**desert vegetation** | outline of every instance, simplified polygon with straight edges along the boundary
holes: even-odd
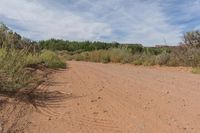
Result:
[[[98,103],[99,101],[104,102],[104,105],[111,104],[106,101],[116,102],[117,111],[121,109],[118,105],[129,93],[130,98],[139,97],[138,101],[142,100],[141,95],[144,91],[149,90],[149,87],[155,84],[152,91],[147,92],[148,95],[153,92],[153,96],[157,96],[157,101],[161,100],[159,94],[166,93],[162,96],[169,98],[165,104],[158,103],[158,111],[162,105],[165,110],[173,108],[175,106],[170,106],[169,101],[174,97],[168,97],[172,89],[166,90],[171,87],[176,88],[180,88],[184,87],[187,91],[192,91],[188,88],[189,82],[194,85],[193,90],[196,94],[194,88],[198,88],[198,78],[191,74],[186,73],[170,72],[163,70],[154,70],[143,67],[137,67],[133,70],[130,65],[122,67],[118,64],[108,64],[110,65],[90,63],[70,61],[71,70],[58,73],[52,74],[52,80],[41,84],[47,76],[53,69],[66,68],[65,61],[70,60],[107,63],[117,63],[150,66],[156,65],[165,66],[176,66],[193,67],[192,73],[200,74],[200,35],[199,31],[194,31],[186,33],[183,37],[182,43],[178,46],[164,46],[146,47],[141,44],[122,44],[115,42],[110,43],[100,42],[82,41],[84,42],[52,39],[48,40],[44,40],[36,42],[20,36],[19,34],[12,31],[1,23],[0,30],[0,91],[1,101],[7,101],[3,103],[7,103],[11,98],[18,102],[13,102],[13,107],[8,104],[4,104],[1,109],[0,118],[4,124],[0,129],[7,131],[15,131],[19,127],[24,126],[23,122],[27,124],[27,120],[31,119],[30,114],[26,119],[22,115],[27,114],[27,109],[32,111],[31,107],[36,107],[33,109],[40,109],[45,108],[46,112],[53,114],[55,107],[59,113],[61,118],[68,117],[69,113],[64,113],[61,111],[74,112],[74,107],[79,108],[80,112],[75,112],[77,116],[81,114],[84,116],[85,112],[81,112],[84,106],[92,110],[91,104]],[[95,90],[91,97],[86,96],[86,100],[81,98],[80,94],[84,97],[85,91],[89,92]],[[77,100],[71,100],[72,104],[72,108],[66,108],[70,105],[64,101],[69,98]],[[17,115],[6,111],[10,108],[16,109]],[[32,115],[37,120],[35,125],[43,115]],[[98,115],[99,110],[94,109],[92,115]],[[45,124],[50,123],[53,117],[47,117],[48,122],[45,121]],[[124,100],[130,103],[126,105],[135,105],[130,101],[136,101],[135,100]],[[187,81],[187,76],[191,76],[194,80]],[[107,109],[102,108],[104,114],[108,113]],[[141,101],[140,105],[145,105],[147,101]],[[42,125],[33,126],[40,130]],[[120,95],[125,95],[118,101],[116,101]],[[163,71],[168,77],[163,79]],[[56,122],[59,124],[63,123],[63,119]],[[66,107],[63,109],[59,110],[59,106]],[[174,89],[179,96],[179,90]],[[148,107],[144,106],[145,113]],[[156,79],[149,80],[152,76]],[[126,90],[126,96],[122,91]],[[195,93],[187,93],[189,96]],[[124,115],[124,109],[120,112]],[[108,94],[107,101],[104,100]],[[17,117],[16,120],[9,119]],[[133,88],[139,89],[136,92]],[[180,84],[184,80],[184,85]],[[72,95],[71,90],[75,90]],[[173,82],[172,86],[168,84]],[[177,103],[178,106],[183,103]],[[160,92],[155,95],[155,92]],[[184,110],[186,105],[184,104]],[[130,116],[124,116],[129,118]],[[144,85],[145,80],[146,86]],[[165,91],[160,91],[165,89]],[[9,124],[11,120],[11,125]]]
[[[175,66],[198,67],[200,66],[200,49],[196,46],[194,47],[189,44],[181,44],[178,46],[174,46],[152,47],[144,47],[141,45],[129,45],[123,44],[125,45],[119,45],[118,47],[114,48],[105,49],[89,51],[80,52],[80,51],[75,52],[65,51],[56,51],[61,55],[67,59],[69,60],[86,61],[98,62],[107,63],[111,62],[118,63],[130,63],[136,65],[142,65],[147,66],[158,65]]]
[[[48,68],[54,68],[52,69],[61,68],[65,68],[66,66],[64,62],[59,58],[57,54],[51,51],[47,50],[39,51],[38,47],[35,42],[25,38],[23,38],[18,34],[12,31],[7,27],[3,24],[1,24],[0,27],[0,91],[3,92],[17,92],[21,89],[25,87],[29,88],[29,85],[37,85],[42,79],[38,77],[38,76],[35,72],[35,70],[39,67],[37,66]]]
[[[163,45],[152,47],[146,47],[140,44],[122,44],[115,42],[111,43],[97,42],[84,41],[86,42],[68,41],[52,39],[44,41],[40,41],[38,45],[39,49],[45,49],[55,51],[64,58],[68,60],[87,61],[107,63],[111,62],[116,63],[128,63],[136,65],[152,66],[153,65],[177,66],[194,67],[194,73],[198,73],[200,65],[200,31],[193,31],[183,34],[183,41],[177,46],[161,46]]]
[[[33,66],[35,67],[40,64],[48,68],[56,69],[57,68],[66,68],[65,60],[89,61],[93,62],[110,63],[108,62],[119,63],[128,63],[136,65],[152,66],[153,65],[180,66],[186,66],[193,67],[193,73],[199,73],[200,63],[200,32],[196,31],[188,32],[184,34],[183,39],[179,46],[164,46],[146,47],[141,44],[122,44],[115,42],[110,43],[102,42],[97,42],[85,41],[81,42],[77,41],[60,40],[54,39],[47,40],[43,40],[36,42],[23,37],[9,29],[5,24],[1,24],[0,31],[0,74],[1,72],[0,81],[0,87],[1,91],[5,90],[10,91],[16,91],[20,88],[22,88],[30,84],[37,79],[28,68]]]

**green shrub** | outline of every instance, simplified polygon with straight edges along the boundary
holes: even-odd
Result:
[[[144,59],[142,64],[145,66],[151,66],[155,65],[155,56],[151,56],[149,57]]]
[[[126,63],[131,62],[131,56],[132,56],[131,52],[124,48],[120,49],[114,48],[115,49],[111,49],[109,53],[110,55],[110,61],[116,63]]]
[[[101,51],[96,51],[95,49],[95,51],[88,53],[88,57],[89,61],[96,62],[100,62],[101,58],[100,60],[101,56]]]
[[[195,67],[199,67],[200,65],[200,49],[194,48],[189,48],[191,49],[187,49],[186,53],[185,51],[184,53],[181,57],[185,58],[183,59],[181,60],[184,60],[184,65],[189,66]]]
[[[179,57],[178,57],[172,53],[173,54],[170,54],[169,62],[168,60],[167,66],[179,66],[180,65],[180,61]]]
[[[110,58],[109,51],[105,50],[97,50],[99,51],[88,52],[87,55],[87,59],[88,61],[99,62],[106,63],[110,62]]]
[[[167,65],[172,66],[186,66],[199,67],[200,65],[200,49],[198,48],[185,48],[179,47],[175,49],[173,49],[173,51],[169,54],[170,58],[167,64]]]
[[[61,60],[55,52],[49,51],[43,51],[40,56],[41,61],[42,61],[50,68],[55,68],[53,69],[60,68],[66,68],[66,66],[65,62]]]
[[[99,62],[106,63],[110,62],[121,63],[128,63],[132,61],[132,55],[127,49],[123,49],[115,48],[117,49],[101,50],[97,50],[89,52],[85,52],[78,54],[73,55],[72,58],[78,61],[86,61]]]
[[[119,49],[113,49],[111,50],[110,51],[110,61],[116,63],[118,63],[122,60],[123,56],[122,58],[123,54],[122,51]]]
[[[166,65],[168,62],[170,58],[170,55],[167,53],[164,53],[157,55],[155,59],[155,64],[162,65]]]
[[[196,68],[192,68],[192,73],[199,74],[200,74],[200,67],[194,67]]]
[[[134,55],[133,60],[134,60],[133,63],[135,65],[139,65],[150,66],[155,65],[155,55],[148,55],[144,53],[141,55]]]
[[[139,59],[132,62],[134,63],[132,64],[137,65],[142,65],[143,63],[143,61]]]
[[[26,71],[25,70],[25,66],[28,64],[26,59],[27,55],[27,51],[25,50],[19,50],[11,49],[13,50],[0,49],[0,83],[0,90],[3,91],[16,91],[21,88],[26,86],[33,81],[33,78],[31,74]]]
[[[100,62],[105,63],[109,63],[110,61],[110,56],[108,52],[106,51],[104,51],[101,55],[101,57]]]
[[[6,91],[13,92],[18,90],[32,83],[37,81],[36,76],[34,75],[29,71],[27,71],[26,67],[30,64],[37,64],[43,62],[49,67],[52,68],[65,68],[65,63],[61,61],[59,57],[53,52],[49,51],[45,51],[41,53],[41,56],[39,53],[35,53],[35,54],[29,52],[25,49],[20,50],[12,49],[0,49],[0,91]]]
[[[74,59],[77,61],[87,61],[88,59],[88,53],[86,52],[82,52],[84,53],[79,53],[72,56],[71,55],[71,60]]]
[[[25,57],[24,59],[26,63],[26,65],[31,64],[37,64],[42,62],[43,61],[39,58],[39,54],[37,53],[38,54],[28,53]]]

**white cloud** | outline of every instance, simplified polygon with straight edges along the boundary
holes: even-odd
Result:
[[[105,23],[103,23],[96,21],[88,20],[80,16],[76,15],[69,11],[65,10],[59,10],[61,9],[53,10],[48,8],[44,6],[37,1],[36,0],[32,1],[22,0],[14,0],[10,1],[6,0],[1,0],[0,9],[0,15],[6,16],[9,19],[16,21],[22,27],[28,30],[26,31],[21,31],[23,35],[33,38],[45,39],[52,38],[77,39],[99,39],[100,36],[110,35],[112,31],[109,26]]]
[[[173,26],[170,22],[170,17],[167,16],[163,11],[158,1],[154,2],[152,1],[130,0],[126,0],[126,2],[123,0],[108,0],[108,2],[102,1],[97,1],[92,7],[91,12],[97,12],[93,15],[95,15],[102,12],[107,15],[103,15],[102,20],[102,21],[106,22],[111,25],[112,29],[118,31],[123,32],[127,35],[121,37],[117,34],[113,34],[112,39],[117,40],[119,40],[119,37],[121,42],[140,42],[147,45],[163,44],[165,39],[169,43],[167,44],[172,45],[177,44],[180,40],[181,32],[182,34],[181,27]]]
[[[95,40],[110,41],[129,42],[136,43],[134,42],[142,43],[148,45],[163,44],[165,39],[170,44],[175,44],[179,42],[182,31],[181,27],[175,26],[170,23],[170,17],[163,11],[162,6],[159,5],[159,0],[154,1],[148,0],[140,1],[142,0],[80,0],[72,1],[68,0],[64,1],[65,4],[59,7],[58,3],[62,1],[45,0],[41,2],[40,0],[14,0],[10,1],[6,0],[1,0],[0,9],[0,16],[6,16],[9,20],[14,20],[17,24],[26,29],[20,31],[23,35],[31,38],[42,39],[47,39],[52,37],[57,38],[69,39],[78,40]],[[55,3],[57,5],[52,5]]]

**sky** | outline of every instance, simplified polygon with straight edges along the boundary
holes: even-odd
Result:
[[[23,36],[27,37],[33,40],[44,40],[52,38],[83,41],[83,40],[98,41],[104,41],[109,42],[116,41],[122,43],[140,43],[147,46],[151,46],[163,44],[172,45],[178,44],[182,39],[183,34],[188,31],[195,30],[200,30],[200,0],[0,0],[0,21],[4,23],[14,31],[18,32]]]

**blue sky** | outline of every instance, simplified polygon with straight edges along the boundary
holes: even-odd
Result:
[[[26,37],[37,40],[53,38],[73,40],[89,40],[96,41],[94,40],[113,42],[111,41],[116,41],[124,43],[141,43],[147,46],[152,46],[158,44],[164,44],[165,39],[168,45],[174,45],[179,43],[184,32],[192,30],[200,29],[200,0],[0,0],[0,20],[7,25],[13,30],[21,34]]]

